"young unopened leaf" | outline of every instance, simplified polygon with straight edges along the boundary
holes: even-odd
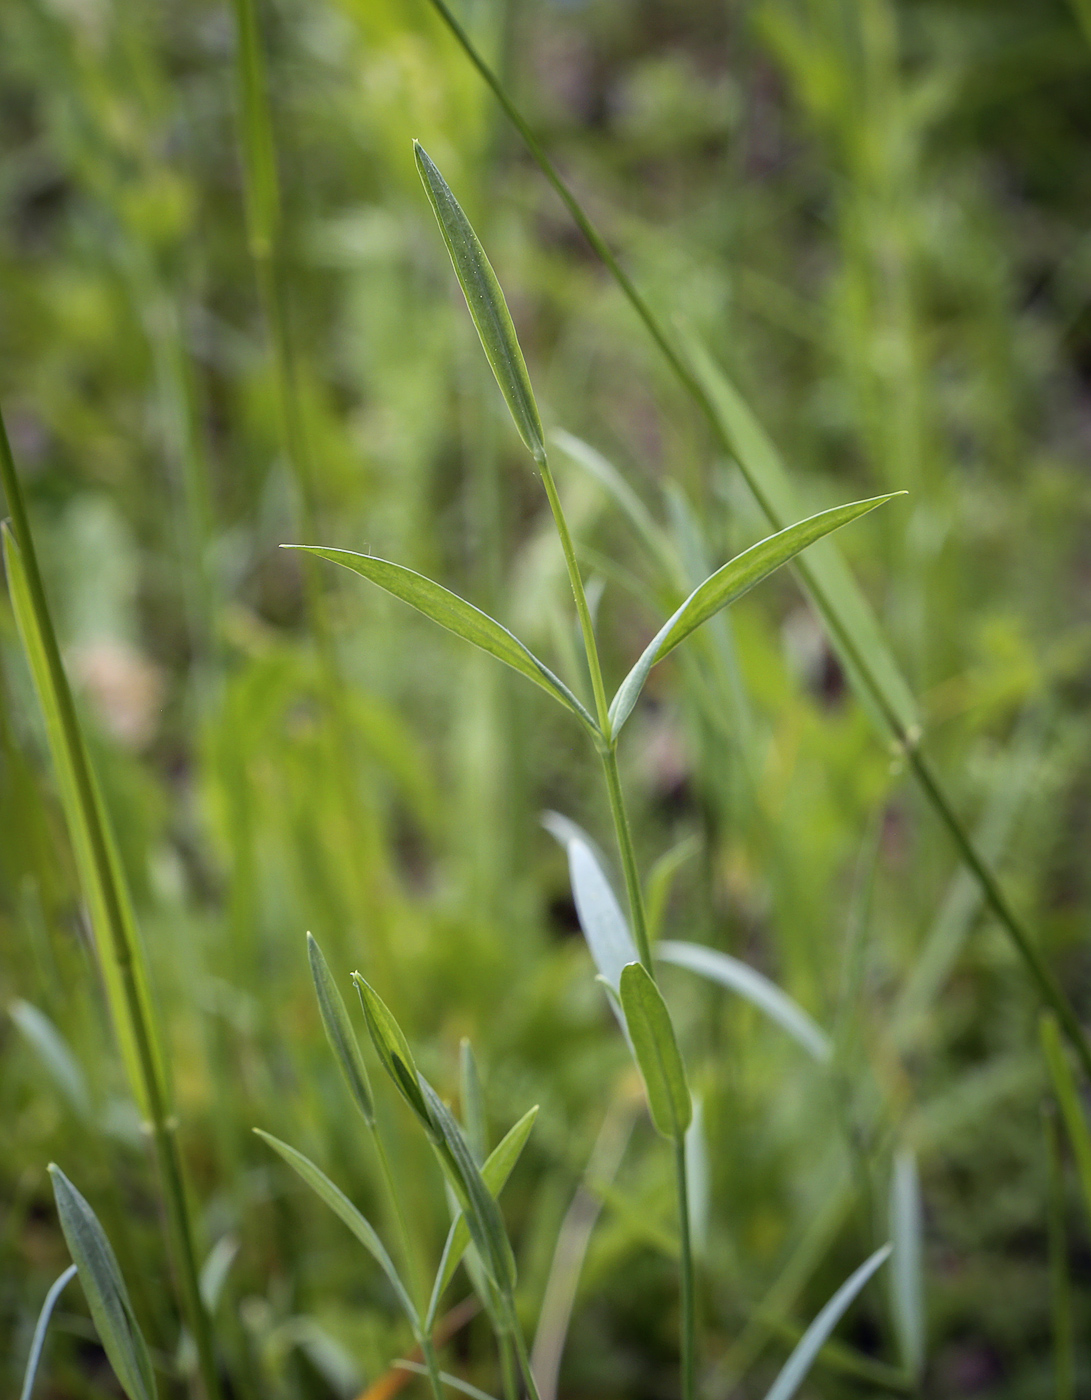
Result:
[[[522,440],[537,461],[545,460],[543,430],[526,366],[504,296],[493,270],[472,227],[439,170],[417,141],[413,143],[416,163],[486,355]]]
[[[386,1275],[415,1332],[419,1332],[419,1318],[415,1307],[390,1257],[374,1229],[344,1193],[309,1159],[296,1149],[260,1129],[254,1129],[256,1135],[269,1145],[334,1212],[371,1254]]]
[[[375,1110],[368,1075],[358,1041],[352,1028],[344,1001],[317,942],[308,931],[307,938],[308,956],[320,1011],[327,1037],[349,1089],[368,1126],[375,1126]]]
[[[352,978],[358,992],[370,1034],[382,1064],[410,1106],[433,1136],[435,1132],[421,1089],[421,1084],[408,1042],[393,1016],[378,995],[358,972],[353,972]]]
[[[619,987],[623,967],[640,959],[624,915],[612,888],[602,869],[591,840],[576,824],[554,813],[548,813],[543,820],[544,825],[566,849],[573,896],[581,928],[596,968],[606,984],[616,992]]]
[[[888,1243],[878,1250],[850,1276],[815,1318],[789,1357],[764,1400],[790,1400],[802,1382],[818,1354],[840,1319],[871,1277],[890,1255],[892,1246]]]
[[[748,1000],[790,1035],[818,1061],[825,1063],[832,1057],[832,1046],[826,1034],[802,1008],[773,982],[744,963],[715,949],[692,943],[666,940],[658,943],[655,949],[655,957],[718,983]]]
[[[334,562],[364,577],[418,610],[441,626],[493,656],[538,685],[574,714],[595,734],[599,731],[594,719],[573,693],[515,636],[492,618],[454,593],[415,571],[382,559],[348,550],[304,545],[284,545]]]
[[[49,1168],[61,1227],[84,1291],[97,1332],[112,1367],[129,1400],[155,1400],[157,1388],[148,1350],[129,1298],[113,1249],[88,1202],[54,1163]]]
[[[770,574],[822,537],[867,513],[899,493],[890,494],[833,508],[797,523],[760,542],[725,564],[695,589],[654,637],[620,686],[610,706],[611,735],[619,732],[632,710],[652,667],[718,611],[738,599]]]
[[[652,1120],[657,1130],[665,1137],[677,1140],[685,1134],[692,1117],[692,1104],[683,1062],[667,1007],[652,977],[640,962],[631,962],[623,969],[620,980],[620,997],[636,1058],[645,1083]]]

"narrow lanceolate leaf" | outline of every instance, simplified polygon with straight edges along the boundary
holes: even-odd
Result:
[[[1042,1042],[1049,1073],[1071,1145],[1086,1206],[1091,1216],[1091,1134],[1073,1075],[1065,1053],[1056,1019],[1052,1014],[1046,1013],[1041,1017],[1040,1028]]]
[[[568,857],[571,886],[581,928],[597,971],[610,989],[618,992],[623,967],[640,959],[626,920],[612,888],[602,869],[590,838],[574,823],[554,813],[546,813],[542,823],[565,849]]]
[[[853,1273],[815,1318],[795,1348],[766,1396],[766,1400],[789,1400],[793,1396],[840,1319],[871,1277],[890,1255],[892,1246],[888,1243],[878,1250]]]
[[[495,1197],[500,1194],[521,1154],[528,1139],[538,1112],[536,1105],[526,1113],[509,1131],[485,1161],[481,1169],[481,1175],[490,1193]],[[464,1213],[460,1213],[452,1223],[435,1283],[430,1311],[432,1317],[443,1293],[450,1282],[467,1247],[471,1241],[471,1234]]]
[[[430,1116],[440,1138],[439,1158],[465,1215],[471,1237],[483,1265],[502,1294],[510,1295],[515,1285],[516,1272],[514,1258],[496,1199],[489,1189],[456,1120],[426,1080],[420,1079],[420,1085],[426,1099]]]
[[[543,430],[526,366],[502,290],[480,243],[469,222],[439,170],[418,142],[413,142],[416,163],[486,355],[522,440],[537,461],[545,460]]]
[[[895,1156],[890,1191],[890,1228],[893,1247],[892,1266],[892,1291],[893,1313],[903,1364],[910,1375],[917,1379],[923,1370],[926,1350],[922,1247],[923,1226],[919,1183],[915,1154],[905,1149]]]
[[[286,545],[285,548],[299,549],[338,564],[373,582],[419,611],[441,626],[493,656],[541,687],[584,722],[596,734],[598,728],[593,718],[573,693],[515,636],[492,618],[454,593],[415,571],[381,559],[347,550],[314,546]]]
[[[421,1088],[421,1084],[408,1042],[390,1011],[375,991],[358,972],[353,972],[352,977],[358,993],[370,1034],[382,1064],[407,1102],[433,1136],[435,1131]]]
[[[684,1135],[692,1120],[692,1104],[683,1062],[667,1007],[652,977],[640,962],[632,962],[623,969],[620,980],[620,997],[636,1058],[645,1083],[653,1124],[663,1136],[676,1140]]]
[[[475,1055],[469,1039],[464,1037],[460,1043],[460,1081],[461,1115],[466,1137],[476,1160],[480,1163],[485,1160],[487,1145],[487,1134],[483,1092]]]
[[[90,1205],[59,1168],[52,1163],[49,1168],[61,1226],[87,1300],[96,1329],[111,1365],[129,1400],[155,1400],[157,1389],[148,1350],[134,1312],[113,1250]]]
[[[66,821],[87,906],[112,1019],[132,1092],[145,1115],[151,1112],[146,1069],[155,1074],[165,1096],[165,1078],[146,981],[142,951],[124,877],[108,818],[74,713],[65,675],[50,665],[47,632],[52,623],[35,604],[22,553],[7,523],[2,526],[4,560],[13,611],[42,711]],[[149,1062],[143,1064],[139,1046],[142,1037],[149,1051]]]
[[[620,686],[610,706],[611,733],[616,736],[630,714],[653,666],[689,636],[694,630],[816,541],[874,509],[899,493],[890,494],[833,508],[799,522],[760,542],[725,564],[695,589],[654,637]]]
[[[320,1011],[327,1037],[352,1096],[368,1125],[374,1128],[375,1116],[373,1100],[366,1067],[342,997],[319,946],[309,931],[307,937],[308,956]]]
[[[817,1060],[824,1063],[830,1060],[832,1053],[831,1043],[827,1035],[799,1005],[773,982],[744,963],[717,950],[687,942],[666,940],[656,944],[655,957],[683,968],[727,988],[748,1000],[790,1035]]]
[[[306,1156],[282,1141],[259,1129],[254,1132],[272,1148],[333,1211],[370,1253],[385,1273],[402,1307],[414,1328],[419,1333],[419,1315],[389,1255],[373,1227],[342,1191]]]

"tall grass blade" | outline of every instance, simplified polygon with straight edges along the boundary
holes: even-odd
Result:
[[[545,690],[580,719],[594,733],[599,732],[595,721],[577,698],[519,639],[488,615],[437,583],[403,566],[353,551],[316,546],[284,545],[336,563],[371,581],[416,609],[444,628],[500,660]]]
[[[888,1243],[878,1250],[856,1270],[834,1295],[812,1322],[783,1367],[764,1400],[790,1400],[810,1369],[818,1353],[845,1312],[872,1276],[890,1255],[892,1246]]]
[[[376,1122],[373,1098],[366,1067],[359,1044],[352,1028],[344,1001],[317,942],[308,931],[307,936],[307,951],[321,1016],[328,1040],[351,1094],[368,1126],[374,1128]]]
[[[820,1063],[828,1063],[832,1056],[832,1044],[829,1038],[804,1009],[773,982],[744,963],[720,951],[692,943],[666,940],[658,943],[655,950],[656,958],[686,969],[744,997],[791,1036]]]
[[[611,736],[617,736],[631,712],[653,666],[720,610],[738,599],[770,574],[826,535],[869,512],[899,493],[885,495],[827,510],[789,527],[757,544],[724,565],[696,588],[650,642],[617,691],[609,710]]]
[[[67,1267],[50,1287],[44,1300],[37,1320],[25,1369],[23,1382],[20,1394],[20,1400],[30,1400],[40,1364],[50,1320],[57,1301],[66,1286],[77,1273],[77,1266],[73,1264]]]
[[[371,1037],[382,1064],[405,1099],[433,1137],[436,1133],[421,1087],[421,1081],[408,1043],[395,1019],[379,996],[358,972],[353,972],[352,977],[358,993]]]
[[[893,1314],[903,1365],[914,1381],[919,1378],[924,1369],[926,1350],[923,1257],[923,1223],[919,1180],[915,1155],[908,1149],[895,1155],[890,1188],[890,1227],[892,1244],[891,1279]]]
[[[653,1124],[662,1136],[677,1141],[683,1137],[692,1119],[692,1102],[683,1062],[668,1009],[653,979],[641,963],[633,961],[623,969],[620,981],[620,997],[635,1054],[645,1084]]]
[[[270,1146],[330,1208],[342,1221],[372,1256],[386,1275],[403,1309],[418,1335],[420,1331],[420,1320],[416,1309],[389,1255],[374,1229],[344,1193],[309,1159],[296,1149],[262,1130],[255,1128],[254,1133]]]
[[[538,463],[546,457],[542,425],[523,356],[503,293],[477,236],[441,173],[418,142],[414,142],[415,160],[483,348],[522,440]]]
[[[1084,1201],[1091,1219],[1091,1134],[1073,1075],[1065,1055],[1056,1019],[1046,1012],[1040,1019],[1040,1034],[1049,1074],[1073,1151]]]
[[[155,1400],[157,1387],[146,1343],[132,1307],[114,1252],[88,1202],[54,1163],[49,1168],[61,1227],[84,1291],[96,1329],[111,1365],[129,1400]]]

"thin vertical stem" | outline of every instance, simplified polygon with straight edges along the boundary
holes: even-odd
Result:
[[[430,1337],[422,1328],[420,1336],[420,1344],[421,1352],[424,1358],[431,1387],[433,1392],[434,1400],[445,1400],[444,1392],[436,1353]]]
[[[530,1400],[541,1400],[522,1332],[515,1312],[514,1299],[509,1296],[507,1302],[511,1337],[514,1343],[517,1357]]]
[[[1063,1168],[1053,1105],[1048,1103],[1043,1109],[1042,1118],[1048,1169],[1048,1234],[1052,1305],[1056,1400],[1075,1400],[1075,1388],[1071,1291],[1068,1271]]]
[[[694,1264],[692,1250],[686,1162],[686,1147],[684,1134],[675,1138],[675,1156],[681,1247],[681,1352],[682,1394],[683,1400],[696,1400],[696,1324]]]
[[[616,745],[612,745],[601,754],[612,817],[621,857],[633,930],[641,962],[650,975],[655,978],[648,931],[644,898],[616,757]]]

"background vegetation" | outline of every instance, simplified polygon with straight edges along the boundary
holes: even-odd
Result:
[[[285,303],[306,461],[285,454],[284,389],[246,231],[230,7],[118,0],[7,0],[0,12],[0,393],[69,667],[131,886],[162,1019],[201,1247],[226,1266],[216,1325],[239,1397],[355,1395],[412,1346],[379,1273],[250,1130],[256,1124],[299,1145],[381,1222],[385,1199],[324,1038],[305,958],[310,928],[342,981],[356,966],[384,992],[432,1083],[457,1099],[460,1038],[478,1050],[493,1143],[532,1102],[542,1111],[505,1198],[528,1328],[538,1316],[560,1228],[594,1153],[587,1190],[604,1204],[579,1281],[559,1394],[639,1397],[675,1394],[677,1314],[674,1193],[629,1061],[579,939],[563,853],[539,824],[557,808],[615,850],[589,747],[538,692],[347,574],[306,574],[285,540],[367,549],[435,576],[501,619],[579,685],[571,596],[543,498],[483,359],[414,168],[411,138],[420,137],[460,196],[504,283],[546,420],[604,451],[662,524],[687,574],[698,575],[766,533],[746,487],[435,13],[423,0],[277,0],[260,7],[280,172]],[[707,343],[773,436],[807,511],[904,487],[911,494],[847,530],[841,543],[921,703],[928,752],[1078,1011],[1088,1009],[1089,673],[1091,56],[1077,13],[1058,0],[737,0],[475,0],[458,11],[658,313]],[[703,1393],[760,1396],[801,1328],[887,1230],[887,1190],[897,1153],[917,1155],[924,1208],[928,1395],[1058,1395],[1038,998],[902,762],[854,696],[797,579],[786,570],[734,609],[716,647],[657,670],[621,752],[643,862],[659,866],[663,931],[729,951],[778,980],[838,1041],[832,1078],[747,1005],[669,971],[664,975],[703,1106],[708,1208],[700,1238]],[[6,597],[0,611],[0,1028],[0,1372],[17,1387],[41,1298],[67,1261],[45,1168],[55,1159],[93,1203],[114,1244],[157,1362],[184,1375],[154,1174],[108,1021],[38,710]],[[554,468],[601,610],[606,666],[616,683],[668,611],[673,585],[599,483],[558,451]],[[890,1394],[907,1388],[889,1289],[879,1276],[808,1383],[816,1395]],[[81,1397],[115,1392],[77,1289],[63,1297],[39,1393]],[[1090,1381],[1091,1253],[1074,1173],[1066,1167],[1052,1259],[1071,1275],[1078,1381]],[[437,1256],[448,1220],[427,1151],[379,1085],[421,1248]],[[488,1328],[473,1319],[447,1348],[452,1370],[496,1388]]]

